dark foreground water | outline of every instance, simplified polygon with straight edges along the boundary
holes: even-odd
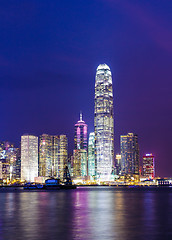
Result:
[[[4,191],[0,191],[0,240],[29,240],[49,240],[53,239],[64,240],[70,240],[74,239],[79,240],[121,240],[136,240],[172,239],[172,189],[166,190],[167,189],[150,190],[116,189],[109,187],[95,188],[79,188],[75,190],[66,190],[46,192]]]

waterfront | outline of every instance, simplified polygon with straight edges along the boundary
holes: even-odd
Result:
[[[17,240],[24,239],[35,239],[39,240],[50,239],[60,239],[91,240],[98,239],[100,240],[123,239],[127,240],[140,239],[144,240],[149,239],[172,239],[172,188],[167,188],[142,190],[121,188],[105,187],[79,187],[78,189],[66,191],[67,190],[41,192],[35,191],[31,192],[27,191],[0,191],[0,240],[13,239]]]

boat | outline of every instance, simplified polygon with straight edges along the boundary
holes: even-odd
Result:
[[[60,189],[60,179],[51,178],[46,180],[45,181],[45,186],[44,186],[46,190],[56,190]]]
[[[26,183],[23,188],[25,190],[33,190],[37,189],[37,185],[34,183]]]
[[[66,166],[64,169],[64,173],[63,180],[64,181],[60,182],[60,179],[54,178],[47,179],[45,182],[45,189],[50,190],[54,190],[67,189],[65,190],[72,189],[76,189],[76,185],[72,184],[72,182],[69,171],[68,167]]]

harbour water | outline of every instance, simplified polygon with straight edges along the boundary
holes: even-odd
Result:
[[[43,191],[9,191],[0,191],[0,240],[55,240],[53,239],[62,240],[130,240],[161,240],[172,239],[172,188],[152,189],[148,189],[144,190],[120,188],[106,187],[80,187],[75,190]]]

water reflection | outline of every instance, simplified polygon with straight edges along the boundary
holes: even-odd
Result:
[[[0,192],[0,240],[18,240],[22,239],[29,240],[39,240],[50,239],[69,240],[73,239],[78,240],[107,240],[123,239],[128,240],[139,239],[143,240],[172,239],[172,233],[171,229],[172,223],[172,191],[130,191],[125,189],[103,188],[79,188],[75,190],[70,191],[44,192]]]

